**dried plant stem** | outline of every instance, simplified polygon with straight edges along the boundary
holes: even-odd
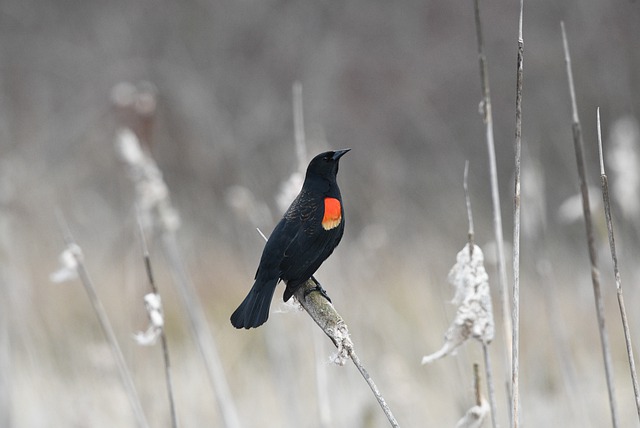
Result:
[[[605,326],[604,303],[601,295],[600,276],[597,264],[597,256],[595,244],[586,177],[586,169],[583,150],[584,146],[578,112],[568,43],[565,30],[564,22],[561,22],[561,27],[564,51],[572,110],[572,128],[582,200],[589,256],[591,265],[591,274],[603,357],[613,427],[618,428],[618,419],[616,407],[615,390],[609,341]]]
[[[167,340],[165,332],[163,327],[160,334],[165,370],[165,379],[170,409],[171,424],[172,428],[177,428],[178,426],[173,389],[173,384],[171,374],[171,367]],[[157,287],[154,280],[147,243],[145,238],[143,229],[138,215],[138,224],[143,250],[143,254],[147,276],[152,292],[157,295],[159,294]]]
[[[337,349],[336,362],[343,365],[347,357],[350,358],[369,386],[392,427],[399,427],[398,423],[392,413],[390,409],[373,380],[358,358],[354,350],[353,343],[350,338],[347,326],[342,318],[337,312],[331,303],[319,293],[311,291],[316,289],[318,284],[312,277],[296,291],[295,296],[298,301],[316,323],[332,341]]]
[[[519,315],[520,307],[519,303],[520,289],[519,265],[520,261],[520,185],[521,165],[522,101],[523,73],[523,53],[524,47],[522,27],[523,23],[523,0],[520,0],[520,7],[517,60],[516,101],[515,151],[514,209],[513,236],[513,272],[514,278],[512,299],[512,362],[511,366],[512,372],[511,386],[512,412],[512,427],[517,428],[519,424]]]
[[[618,265],[614,235],[611,213],[610,204],[608,181],[605,171],[602,146],[601,130],[600,111],[598,107],[597,112],[598,143],[600,164],[601,182],[606,223],[607,224],[608,236],[616,286],[618,303],[622,321],[626,347],[635,399],[636,407],[639,419],[640,421],[640,389],[638,381],[629,326],[624,301],[621,278]]]
[[[136,420],[137,426],[143,428],[148,428],[149,426],[141,404],[140,399],[115,334],[102,303],[97,294],[95,288],[84,263],[81,253],[74,253],[75,258],[77,265],[77,270],[78,276],[85,290],[115,359],[122,382],[126,392]],[[68,247],[78,247],[61,213],[57,212],[58,220],[63,231],[65,243]]]
[[[214,340],[203,309],[199,302],[195,288],[182,259],[176,240],[175,234],[171,231],[163,231],[162,236],[163,248],[184,307],[189,319],[191,330],[195,337],[197,345],[205,363],[208,376],[216,394],[217,400],[224,422],[224,426],[228,428],[239,428],[241,424],[235,407]]]
[[[392,413],[390,409],[373,380],[358,358],[354,350],[352,349],[349,354],[351,359],[356,367],[359,371],[369,386],[379,404],[392,427],[397,428],[399,427],[399,425]]]
[[[485,371],[487,379],[487,384],[492,424],[493,428],[497,428],[497,420],[496,422],[497,413],[491,364],[490,355],[488,351],[488,344],[482,343],[485,366]],[[463,183],[469,226],[468,235],[470,259],[472,255],[474,246],[474,234],[473,217],[470,197],[468,189],[468,181],[469,163],[467,159],[465,166]],[[477,400],[477,405],[481,404],[478,398]]]
[[[501,317],[503,321],[503,326],[506,349],[505,361],[509,360],[508,356],[511,352],[511,318],[507,315],[510,313],[509,306],[509,299],[507,287],[507,278],[505,257],[500,202],[494,139],[492,113],[487,63],[484,52],[479,5],[479,0],[474,0],[475,19],[482,93],[481,112],[485,126],[489,160],[490,176],[492,199],[494,229],[497,252],[498,279],[501,305]]]

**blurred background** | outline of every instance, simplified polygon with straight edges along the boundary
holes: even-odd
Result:
[[[454,356],[421,367],[421,357],[438,349],[455,312],[446,276],[467,239],[467,220],[462,182],[465,159],[470,161],[469,183],[477,241],[484,251],[494,299],[497,332],[491,350],[500,425],[508,425],[507,372],[496,269],[486,143],[478,109],[481,93],[472,2],[448,1],[364,2],[241,0],[69,1],[1,0],[0,13],[0,427],[123,427],[136,425],[108,347],[82,285],[76,280],[59,284],[49,281],[65,242],[54,211],[60,209],[83,252],[85,263],[118,337],[151,426],[170,426],[160,347],[138,347],[130,336],[148,324],[142,298],[148,291],[136,221],[134,184],[113,143],[120,128],[131,127],[160,167],[179,217],[178,245],[207,317],[240,421],[245,427],[383,427],[389,425],[354,366],[332,365],[333,347],[304,312],[284,308],[278,288],[267,325],[251,331],[235,331],[227,319],[249,289],[264,244],[255,227],[269,234],[292,195],[282,187],[300,167],[294,141],[292,86],[301,82],[308,158],[326,149],[353,148],[342,160],[339,178],[348,222],[342,244],[316,274],[348,324],[359,355],[402,426],[452,426],[474,402],[472,364],[483,360],[479,343],[469,342]],[[638,426],[618,309],[598,185],[595,107],[600,106],[621,272],[634,340],[639,338],[640,162],[640,3],[632,0],[590,2],[541,0],[525,3],[521,271],[521,420],[528,426],[602,427],[610,421],[583,222],[580,213],[569,100],[559,21],[565,20],[584,136],[607,319],[621,426]],[[511,255],[515,78],[518,1],[481,3],[493,107],[497,161],[507,254]],[[171,352],[178,419],[183,427],[225,426],[159,241],[151,240],[151,258],[165,306],[167,334]]]

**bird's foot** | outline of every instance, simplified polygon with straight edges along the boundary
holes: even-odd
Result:
[[[316,285],[316,287],[305,290],[304,295],[305,300],[307,296],[311,293],[315,291],[319,292],[329,303],[332,303],[332,301],[328,295],[326,291],[317,280],[314,281]]]

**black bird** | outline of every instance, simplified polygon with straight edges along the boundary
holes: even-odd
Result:
[[[281,280],[286,283],[283,300],[288,301],[298,288],[310,278],[333,251],[342,238],[344,230],[344,212],[341,195],[336,179],[340,158],[351,149],[320,153],[309,164],[302,189],[273,231],[264,248],[256,274],[254,283],[248,295],[232,315],[230,319],[234,327],[247,329],[260,326],[267,320],[271,301],[277,284]]]

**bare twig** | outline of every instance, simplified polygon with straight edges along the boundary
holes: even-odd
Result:
[[[611,213],[610,204],[608,181],[605,170],[603,155],[601,132],[600,110],[598,107],[597,113],[598,147],[599,151],[601,182],[604,209],[614,273],[618,301],[625,339],[625,341],[636,405],[637,412],[640,420],[640,389],[637,376],[630,331],[625,306],[620,273],[618,268],[618,264]]]
[[[509,306],[509,299],[507,287],[507,277],[505,257],[498,181],[493,128],[493,124],[487,62],[484,52],[479,5],[479,0],[474,0],[475,20],[482,91],[481,112],[485,126],[489,161],[493,214],[494,229],[497,253],[498,280],[501,304],[501,317],[503,321],[503,332],[507,349],[506,350],[505,361],[509,360],[508,356],[511,352],[511,318],[507,315],[510,313]]]
[[[63,232],[65,243],[68,249],[72,249],[69,253],[75,258],[75,268],[79,279],[84,287],[91,304],[98,319],[100,325],[109,345],[118,368],[119,373],[136,419],[137,426],[143,428],[148,428],[149,426],[141,404],[140,399],[113,329],[101,301],[98,296],[92,281],[86,268],[84,262],[81,248],[77,245],[65,220],[61,212],[56,210],[58,221]]]
[[[597,256],[595,244],[586,177],[586,169],[583,150],[584,146],[578,112],[568,43],[565,30],[564,22],[561,22],[561,28],[572,110],[572,128],[582,200],[583,212],[585,223],[589,257],[591,265],[591,275],[603,356],[613,428],[618,428],[618,419],[616,407],[615,391],[609,341],[605,326],[604,304],[601,293],[599,270],[597,266]]]
[[[171,423],[172,428],[177,428],[178,426],[174,397],[169,352],[166,335],[163,327],[160,334],[161,343],[165,368],[165,378],[170,409]],[[160,295],[154,280],[148,248],[142,224],[138,215],[138,226],[141,240],[146,271],[150,287],[155,295]]]
[[[519,424],[519,313],[520,278],[519,276],[520,250],[520,180],[521,158],[522,106],[523,68],[523,51],[524,47],[522,25],[523,27],[523,0],[520,0],[520,7],[517,62],[516,99],[515,154],[515,165],[514,202],[513,247],[513,272],[514,278],[512,302],[512,362],[511,366],[512,372],[511,386],[512,412],[512,427],[517,428]]]
[[[260,228],[256,228],[257,231],[265,241],[265,242],[269,240],[268,239],[264,233],[262,232]]]
[[[392,427],[399,427],[398,423],[392,413],[390,409],[373,380],[360,361],[354,349],[354,345],[350,338],[347,325],[330,302],[319,293],[311,292],[317,289],[318,282],[312,277],[296,291],[295,296],[298,301],[316,323],[331,340],[337,348],[337,354],[335,358],[335,362],[341,365],[345,364],[347,358],[350,358],[369,386]]]

